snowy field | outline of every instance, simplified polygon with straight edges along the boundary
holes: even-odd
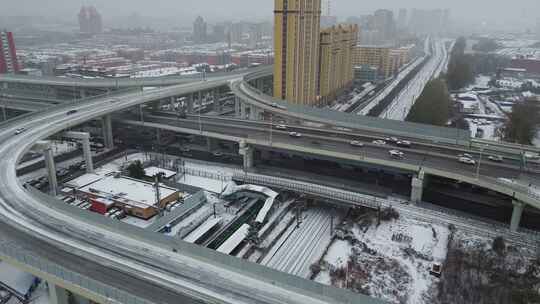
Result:
[[[354,236],[353,241],[335,239],[326,254],[322,263],[322,270],[316,278],[317,282],[344,288],[348,288],[366,294],[394,303],[408,303],[413,304],[432,303],[429,299],[429,289],[438,280],[428,273],[433,263],[441,263],[445,260],[449,231],[447,227],[428,224],[414,220],[402,218],[382,223],[377,227],[375,218],[367,218],[359,224],[353,224],[350,230]]]
[[[377,228],[375,221],[362,225],[353,225],[351,229],[356,240],[355,246],[349,241],[335,239],[324,258],[323,264],[327,265],[316,278],[317,282],[334,285],[338,287],[346,287],[394,303],[407,303],[414,304],[431,303],[426,296],[431,286],[437,279],[429,274],[429,270],[433,263],[440,263],[445,260],[449,231],[446,227],[426,224],[413,220],[403,219],[383,223]],[[339,270],[344,268],[347,273],[345,279],[339,279]]]

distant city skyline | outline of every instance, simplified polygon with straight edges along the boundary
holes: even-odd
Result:
[[[94,5],[107,18],[135,13],[150,17],[172,17],[187,18],[191,20],[178,21],[184,24],[190,24],[196,16],[200,15],[211,21],[229,19],[272,19],[273,0],[230,0],[225,3],[219,0],[180,1],[168,0],[147,1],[137,0],[112,1],[102,0],[85,1],[81,2],[68,0],[48,0],[46,6],[41,6],[39,0],[3,0],[1,15],[35,15],[54,16],[66,18],[78,11],[81,5]],[[494,6],[492,1],[487,0],[471,1],[460,0],[448,1],[411,0],[406,2],[395,0],[382,0],[374,2],[359,2],[355,0],[332,0],[332,13],[342,18],[369,13],[381,8],[391,9],[396,12],[401,8],[451,8],[456,19],[492,23],[499,22],[520,24],[525,23],[534,25],[536,21],[536,15],[540,7],[540,3],[535,0],[518,0],[510,2],[501,2]],[[211,9],[218,5],[222,6],[219,10]]]

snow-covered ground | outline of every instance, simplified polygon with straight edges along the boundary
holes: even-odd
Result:
[[[432,303],[429,299],[429,289],[438,279],[430,275],[429,271],[433,263],[441,263],[445,261],[449,232],[446,226],[433,225],[402,217],[397,220],[383,222],[377,228],[375,220],[363,225],[354,225],[350,228],[357,242],[353,245],[350,241],[335,239],[324,258],[323,268],[315,280],[321,283],[334,285],[338,287],[348,287],[387,301],[391,303],[408,303],[413,304]],[[345,276],[342,280],[335,277],[340,267],[345,271]]]
[[[445,40],[437,39],[434,43],[434,53],[430,59],[418,73],[380,115],[379,117],[388,119],[399,120],[405,120],[410,110],[422,92],[427,83],[432,79],[436,78],[446,70],[449,58],[445,43]]]

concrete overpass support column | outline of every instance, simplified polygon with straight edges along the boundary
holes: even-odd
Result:
[[[240,106],[240,117],[241,119],[245,119],[247,114],[247,106],[243,103],[241,103]]]
[[[5,83],[2,83],[2,87],[5,91],[6,90],[10,87],[9,86],[7,82],[3,82]]]
[[[207,137],[206,139],[207,143],[207,150],[208,152],[212,152],[213,150],[214,144],[214,140],[211,138]]]
[[[194,105],[193,107],[194,99],[194,94],[189,94],[187,97],[187,113],[189,114],[193,114],[194,110]]]
[[[174,108],[176,101],[176,97],[172,96],[174,97],[170,97],[170,109],[168,110],[173,111],[174,111],[175,107]]]
[[[51,195],[56,196],[57,194],[58,185],[56,173],[56,168],[54,158],[54,154],[50,145],[47,145],[43,150],[46,167],[48,174],[49,186]]]
[[[86,92],[87,91],[83,88],[81,88],[80,91],[80,97],[81,99],[85,99],[87,97]]]
[[[220,92],[219,88],[213,90],[213,98],[214,110],[218,113],[220,114],[222,111],[222,107],[220,99],[221,99]]]
[[[416,204],[422,201],[425,178],[423,171],[421,171],[418,175],[413,177],[411,183],[411,203]]]
[[[519,201],[515,201],[511,202],[513,203],[513,212],[512,214],[510,227],[511,231],[517,231],[520,225],[520,223],[523,211],[525,204]]]
[[[254,106],[250,106],[249,109],[249,120],[257,120],[257,116],[256,113],[257,111],[255,107]]]
[[[254,149],[246,144],[245,142],[240,142],[240,147],[239,154],[243,156],[243,166],[244,170],[247,170],[253,168],[254,164]]]
[[[86,171],[88,173],[93,173],[94,170],[93,165],[92,155],[90,145],[90,139],[88,138],[86,138],[82,140],[82,144],[84,159],[85,157]]]
[[[240,105],[240,99],[237,97],[235,97],[235,105],[234,103],[235,111],[235,117],[237,118],[241,116]]]
[[[69,298],[67,290],[53,283],[49,282],[47,282],[49,291],[49,303],[52,304],[68,304],[69,302]]]
[[[161,145],[162,141],[161,140],[161,131],[160,129],[156,129],[156,141],[158,145]]]
[[[109,115],[105,115],[102,119],[103,135],[105,147],[108,149],[113,149],[114,147],[114,140],[112,126],[112,121],[110,113]]]

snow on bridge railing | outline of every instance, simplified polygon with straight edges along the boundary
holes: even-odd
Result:
[[[344,202],[372,208],[385,207],[390,204],[375,197],[334,188],[298,181],[276,177],[272,177],[249,173],[243,174],[236,173],[238,174],[234,174],[233,179],[239,180],[248,183],[262,184],[271,187],[279,187],[290,190],[306,193],[337,200]]]

